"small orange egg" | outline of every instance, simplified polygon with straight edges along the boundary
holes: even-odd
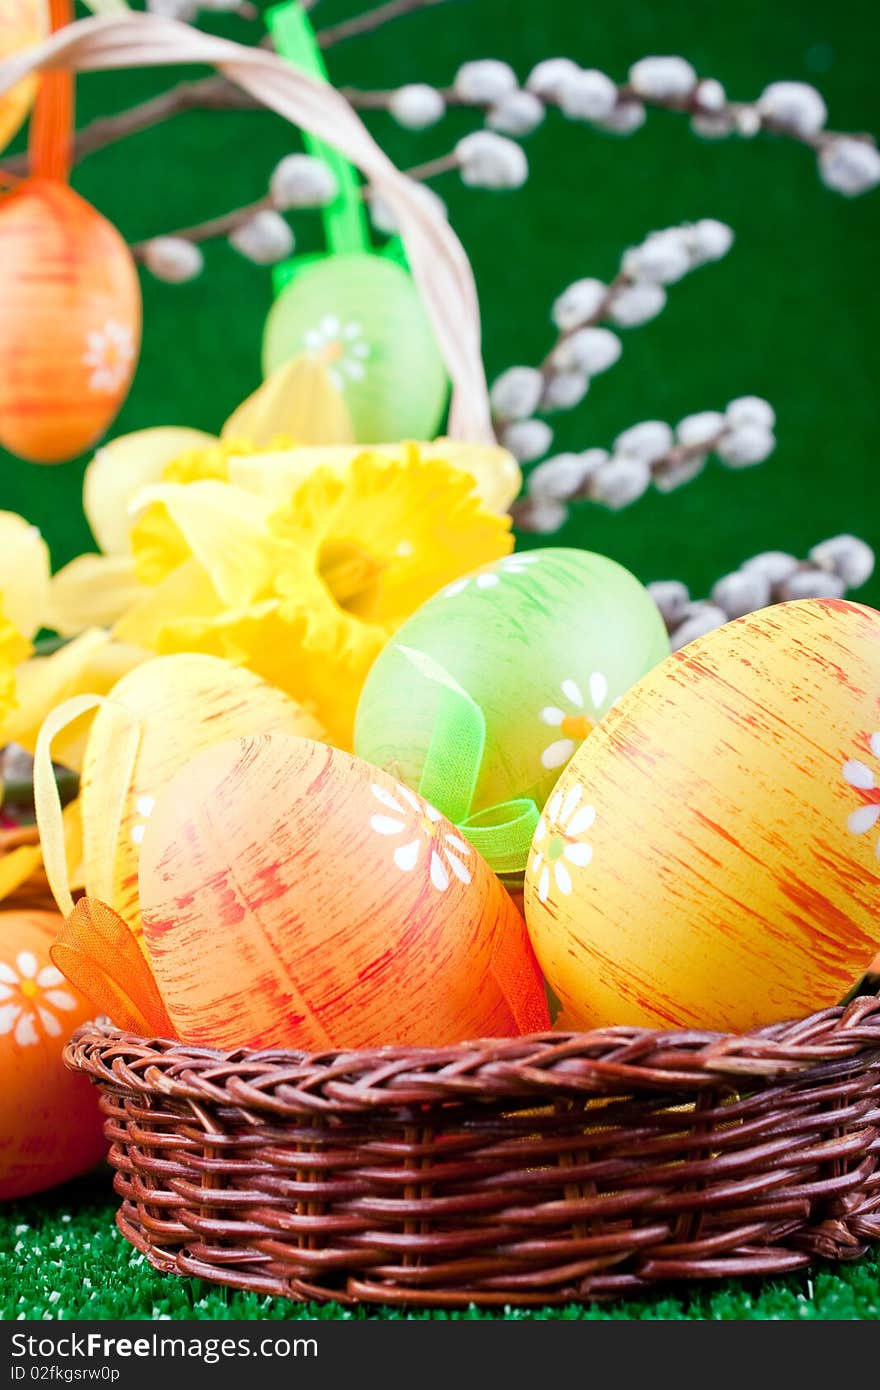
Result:
[[[290,1046],[313,1050],[370,1047],[385,1044],[440,1045],[482,1036],[507,1036],[549,1027],[545,990],[520,916],[495,874],[449,821],[390,775],[334,748],[301,738],[273,735],[226,743],[197,755],[159,794],[145,833],[140,857],[140,899],[146,945],[167,1011],[182,1040],[225,1048]]]
[[[137,363],[141,328],[141,298],[137,272],[130,252],[119,231],[67,185],[53,179],[30,178],[0,201],[0,446],[33,462],[52,463],[71,458],[93,445],[111,424],[127,395]]]
[[[93,1167],[106,1153],[97,1091],[85,1077],[71,1073],[62,1062],[62,1047],[76,1028],[94,1016],[94,1008],[50,962],[49,949],[63,920],[57,914],[38,910],[0,911],[0,1174],[0,1201],[25,1196],[59,1184]]]

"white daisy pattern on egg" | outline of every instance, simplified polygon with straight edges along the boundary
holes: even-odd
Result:
[[[358,383],[366,379],[367,363],[373,351],[364,334],[363,326],[355,320],[344,321],[337,315],[330,313],[323,316],[315,326],[307,331],[303,337],[304,347],[325,365],[331,380],[337,390],[341,390],[347,382]]]
[[[860,835],[866,834],[875,828],[880,820],[880,791],[873,769],[860,759],[854,758],[846,761],[843,765],[843,778],[854,791],[861,794],[863,804],[851,812],[847,821],[848,830],[853,834]],[[880,762],[880,731],[871,734],[869,741],[871,753]],[[876,856],[880,860],[880,836],[874,844]]]
[[[579,838],[594,824],[596,812],[594,807],[585,801],[585,790],[581,783],[574,783],[566,793],[557,790],[551,797],[537,825],[533,842],[534,853],[530,867],[532,875],[537,877],[539,899],[542,904],[547,901],[553,887],[564,896],[571,894],[573,885],[572,871],[586,868],[593,859],[593,846]]]
[[[454,877],[464,884],[471,884],[472,873],[468,863],[474,851],[465,840],[451,830],[439,811],[401,784],[392,792],[377,784],[371,784],[371,793],[384,810],[372,814],[369,822],[373,831],[394,841],[393,861],[398,870],[405,873],[413,872],[425,853],[428,857],[430,880],[435,889],[445,893]]]
[[[118,391],[128,380],[136,353],[134,337],[131,328],[110,318],[101,328],[91,330],[87,335],[82,361],[89,370],[88,387],[95,393],[112,394]]]
[[[494,589],[507,577],[516,577],[527,573],[529,568],[539,561],[540,557],[535,551],[512,554],[490,564],[474,574],[458,579],[441,591],[441,597],[447,598],[456,596],[472,585],[478,591],[489,591]]]
[[[66,983],[60,971],[50,965],[40,969],[36,957],[30,951],[21,951],[12,965],[0,959],[0,1035],[13,1034],[15,1042],[20,1046],[36,1045],[40,1040],[40,1034],[53,1038],[62,1036],[65,1031],[64,1024],[57,1014],[76,1010],[76,999],[63,987]]]
[[[542,766],[549,770],[563,767],[570,759],[579,743],[584,740],[601,717],[600,710],[608,697],[608,681],[602,672],[595,671],[589,675],[586,698],[581,684],[575,678],[566,678],[559,684],[564,703],[545,706],[539,712],[541,723],[560,731],[562,737],[555,739],[544,748],[541,757]]]

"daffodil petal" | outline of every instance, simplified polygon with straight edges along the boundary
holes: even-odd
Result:
[[[90,629],[49,656],[32,658],[16,669],[17,705],[0,724],[0,743],[17,742],[33,753],[41,725],[49,712],[66,699],[84,693],[105,694],[126,672],[150,656],[148,651],[113,641],[107,631]],[[55,745],[55,756],[59,762],[76,769],[81,767],[87,723],[81,719],[60,734]]]
[[[32,638],[45,621],[45,613],[49,595],[50,563],[48,548],[38,529],[16,513],[0,510],[0,601],[4,615],[25,639]]]
[[[471,444],[442,438],[420,446],[423,458],[447,460],[451,465],[471,475],[476,485],[477,494],[488,509],[500,513],[506,512],[518,494],[522,484],[522,474],[516,459],[509,451],[498,445]]]
[[[162,483],[143,490],[133,501],[132,507],[140,511],[157,503],[164,508],[188,551],[204,570],[222,603],[231,606],[251,604],[267,587],[272,575],[271,543],[266,524],[271,508],[265,500],[225,483],[206,480],[187,484]],[[137,549],[137,531],[133,540]]]
[[[101,550],[108,554],[126,553],[129,549],[130,516],[129,507],[133,497],[147,485],[161,480],[168,464],[186,451],[205,448],[217,442],[214,437],[201,431],[184,427],[161,426],[135,432],[116,438],[100,448],[86,468],[83,491],[84,510],[93,534]]]
[[[99,555],[86,553],[76,558],[54,575],[50,586],[45,625],[65,637],[74,636],[89,627],[110,627],[142,595],[144,587],[136,577],[133,558],[128,554]]]
[[[265,498],[273,504],[273,511],[287,504],[296,490],[319,468],[325,468],[336,477],[341,477],[351,461],[361,451],[358,447],[342,446],[338,447],[308,447],[234,455],[229,461],[229,481],[234,485]]]
[[[221,437],[248,439],[255,447],[268,446],[278,435],[285,435],[305,445],[350,444],[354,439],[351,417],[341,392],[335,387],[325,366],[313,357],[306,355],[290,360],[277,369],[236,410],[223,426]]]
[[[223,612],[222,605],[207,575],[196,561],[189,560],[171,571],[161,583],[144,588],[141,597],[115,625],[114,634],[119,640],[149,648],[156,653],[168,653],[182,649],[174,645],[168,645],[166,634],[182,616],[195,621],[211,621]],[[192,650],[205,650],[199,646],[194,646]]]
[[[0,856],[0,902],[24,884],[36,871],[43,860],[39,846],[20,846]]]
[[[10,711],[15,709],[17,703],[16,682],[16,666],[27,657],[31,649],[30,644],[26,642],[17,629],[4,615],[2,609],[2,595],[0,595],[0,730]]]
[[[343,474],[357,457],[364,453],[393,462],[402,462],[413,445],[397,442],[366,447],[361,445],[314,447],[299,447],[236,458],[230,461],[230,480],[248,489],[263,492],[270,490],[279,503],[290,495],[290,491],[318,468],[326,467],[338,475]],[[417,444],[421,459],[443,462],[469,476],[477,496],[489,511],[500,514],[506,512],[518,494],[522,483],[521,471],[515,457],[500,446],[472,445],[444,439]]]
[[[42,852],[39,845],[22,845],[0,856],[0,902],[26,885],[42,866]],[[68,864],[68,874],[71,887],[78,887],[82,885],[81,850],[82,835],[78,799],[66,807],[63,816],[64,841]],[[43,980],[44,970],[38,977],[38,983],[43,987],[50,983],[55,983],[55,976]]]

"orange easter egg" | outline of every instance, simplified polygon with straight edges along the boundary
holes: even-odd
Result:
[[[48,13],[45,0],[0,0],[0,61],[43,39],[48,31]],[[0,150],[4,149],[22,124],[32,104],[37,89],[37,78],[29,76],[0,96]]]
[[[812,600],[782,604],[730,623],[675,653],[634,686],[576,753],[547,802],[530,854],[525,887],[526,918],[537,956],[568,1020],[581,1027],[621,1024],[744,1030],[812,1013],[841,1000],[866,971],[880,948],[880,612],[844,601]]]
[[[184,1041],[223,1047],[290,1047],[318,1050],[398,1044],[441,1045],[479,1036],[507,1036],[549,1027],[544,988],[519,913],[484,860],[437,811],[389,775],[350,755],[306,739],[269,736],[220,745],[194,758],[158,797],[141,847],[140,895],[146,945],[168,1014]]]
[[[0,199],[0,446],[33,462],[52,463],[71,458],[93,445],[111,424],[126,397],[136,367],[141,327],[141,298],[137,272],[130,251],[115,227],[61,181],[33,178]]]
[[[96,1090],[85,1077],[69,1072],[62,1061],[62,1048],[76,1027],[94,1017],[94,1007],[66,981],[49,959],[49,948],[63,920],[57,914],[40,910],[0,911],[0,1175],[0,1200],[25,1196],[61,1183],[93,1167],[106,1152]]]

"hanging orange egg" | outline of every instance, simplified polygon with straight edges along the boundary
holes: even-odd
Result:
[[[129,389],[137,362],[141,327],[141,295],[132,254],[116,229],[66,184],[57,179],[31,178],[0,200],[0,446],[33,462],[54,463],[76,456],[94,444],[112,423]]]
[[[45,0],[0,0],[0,61],[44,38],[48,29],[48,15]],[[0,150],[4,149],[22,124],[32,103],[37,87],[37,78],[31,75],[0,96]]]
[[[0,912],[0,1169],[0,1200],[28,1195],[55,1185],[92,1168],[106,1152],[97,1093],[88,1080],[65,1069],[61,1049],[76,1027],[94,1016],[95,1009],[50,962],[49,949],[63,920],[55,913],[36,909]]]

